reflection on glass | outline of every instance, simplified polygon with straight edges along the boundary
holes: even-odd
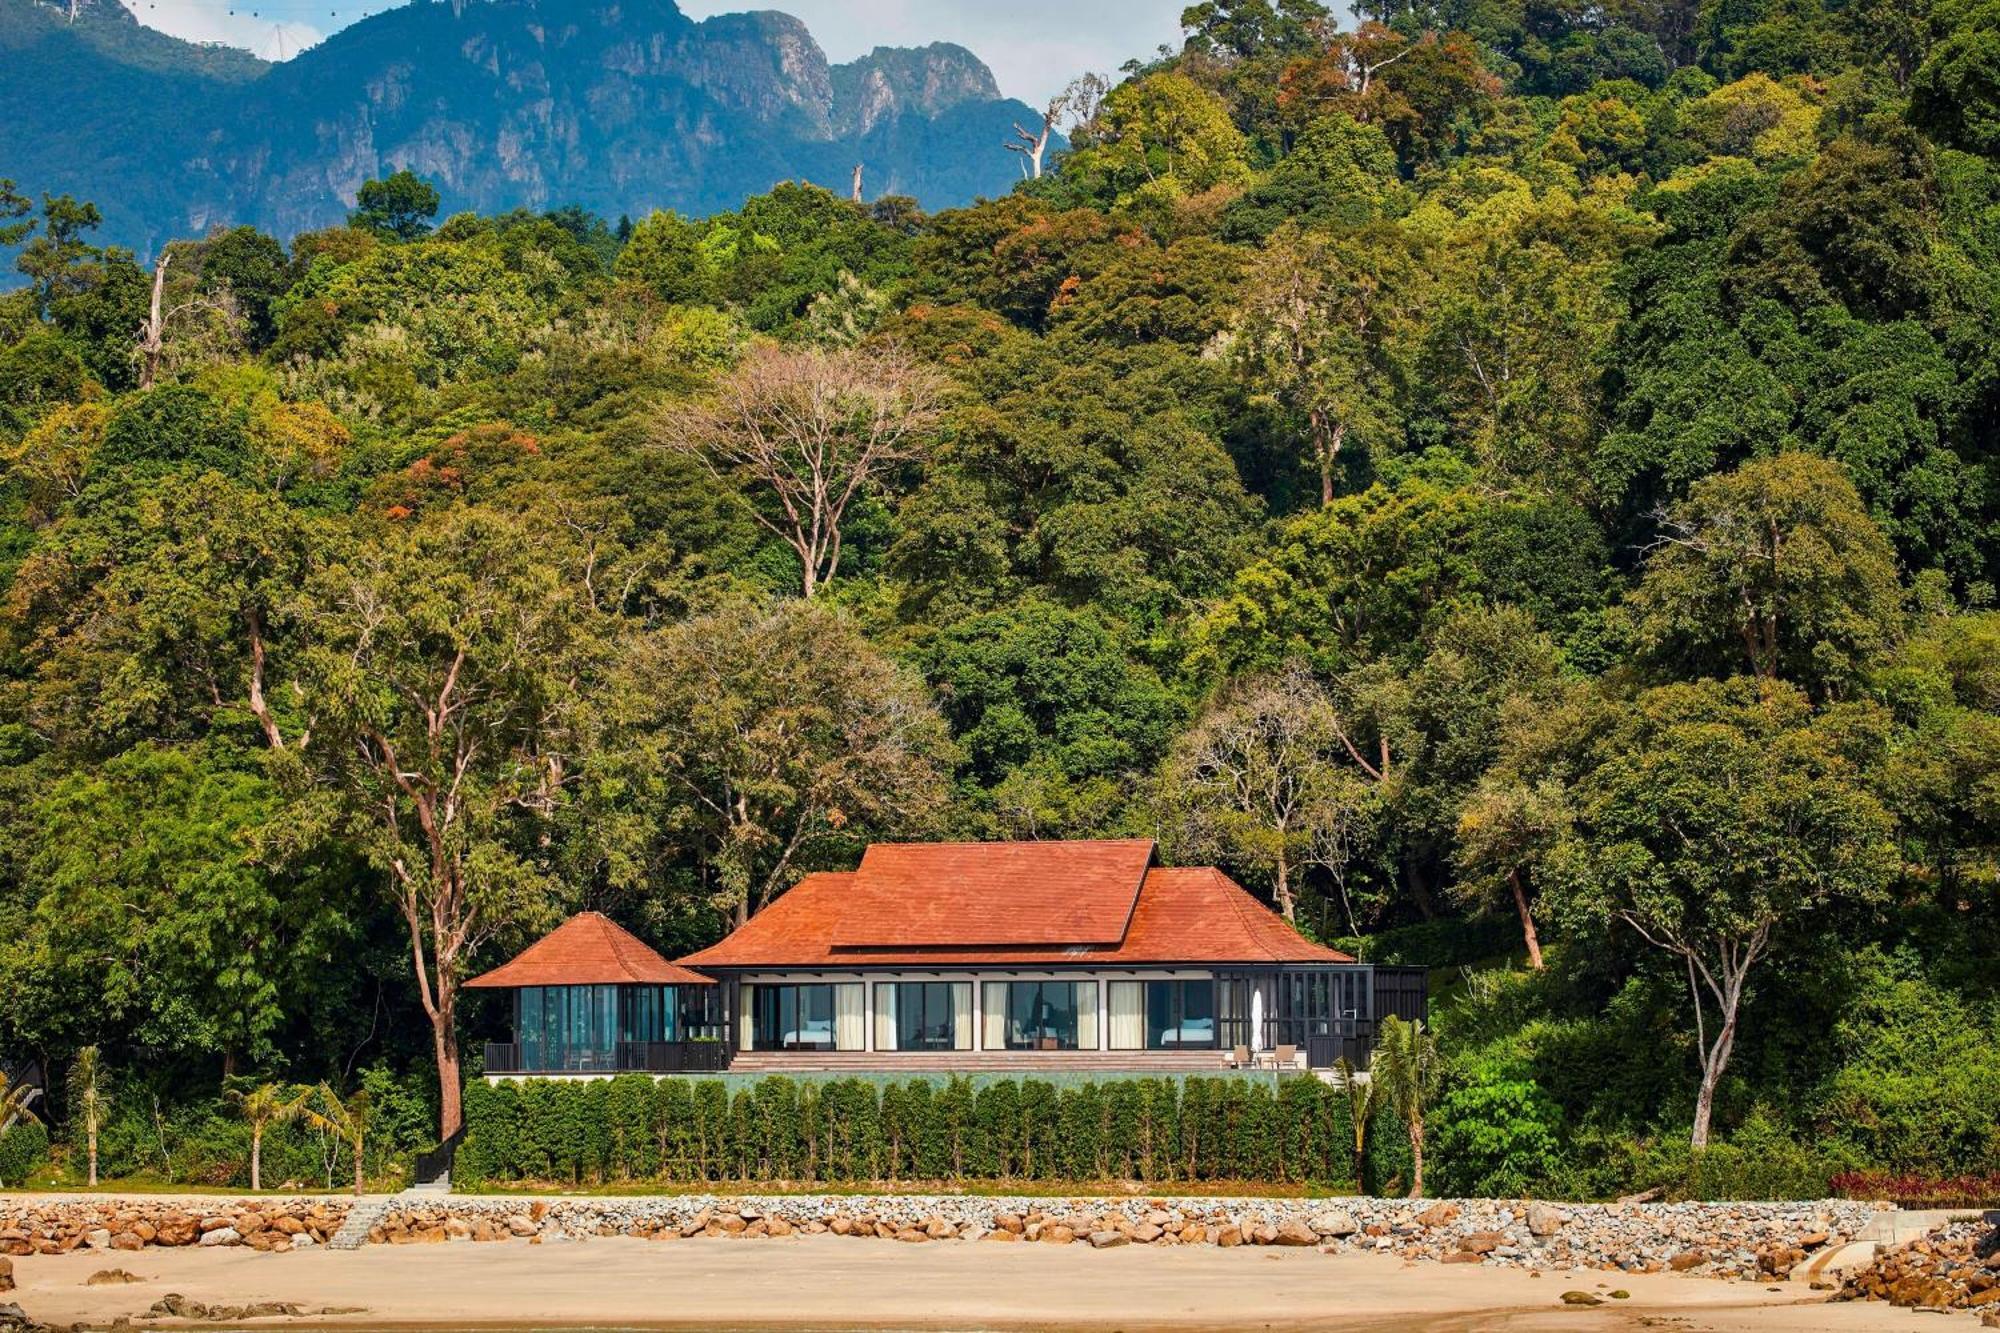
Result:
[[[1203,981],[1152,981],[1146,985],[1146,1045],[1148,1049],[1172,1049],[1211,1048],[1216,1043],[1214,983]]]
[[[816,983],[793,985],[756,985],[752,989],[753,1042],[757,1050],[832,1050],[836,1040],[833,984]]]
[[[1010,1049],[1062,1050],[1079,1048],[1079,1024],[1078,983],[1064,981],[1008,982],[1006,1045]]]

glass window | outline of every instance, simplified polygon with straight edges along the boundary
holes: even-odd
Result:
[[[1069,1050],[1096,1047],[1096,982],[1043,981],[1005,982],[1004,1039],[1005,1049],[1036,1050]]]
[[[865,1032],[860,984],[809,983],[805,984],[756,984],[747,986],[753,1047],[758,1050],[862,1050]]]
[[[1214,982],[1205,980],[1188,981],[1155,981],[1146,983],[1146,1045],[1149,1050],[1212,1049],[1216,1044]]]
[[[924,982],[920,983],[882,983],[877,985],[877,1048],[885,1050],[959,1050],[971,1048],[970,983]]]

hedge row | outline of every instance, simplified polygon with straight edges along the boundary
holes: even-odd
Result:
[[[1042,1080],[873,1082],[854,1078],[804,1082],[774,1075],[733,1093],[722,1080],[629,1076],[589,1082],[537,1081],[470,1084],[464,1099],[467,1131],[453,1170],[457,1182],[561,1181],[576,1184],[617,1181],[863,1183],[894,1181],[1078,1181],[1314,1183],[1355,1187],[1346,1095],[1314,1078],[1287,1078],[1276,1083],[1241,1078],[1131,1079],[1058,1086]],[[1386,1117],[1372,1128],[1368,1185],[1379,1185],[1402,1172],[1408,1144]]]

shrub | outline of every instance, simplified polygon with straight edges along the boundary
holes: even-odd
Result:
[[[1441,1189],[1448,1194],[1517,1197],[1534,1192],[1554,1175],[1558,1166],[1558,1110],[1532,1081],[1488,1075],[1455,1088],[1435,1109],[1432,1128]]]
[[[39,1122],[23,1121],[0,1133],[0,1184],[22,1184],[31,1173],[47,1163],[49,1154],[49,1139],[46,1129]]]

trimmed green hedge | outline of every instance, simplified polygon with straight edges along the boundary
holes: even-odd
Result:
[[[1128,1079],[1060,1086],[1040,1080],[875,1082],[856,1078],[804,1082],[774,1075],[731,1093],[720,1080],[634,1076],[587,1082],[543,1080],[471,1083],[465,1097],[466,1132],[453,1172],[459,1183],[526,1181],[707,1183],[720,1182],[1034,1181],[1245,1182],[1355,1187],[1346,1095],[1312,1077],[1269,1081],[1240,1078]],[[1402,1173],[1408,1149],[1399,1127],[1384,1117],[1371,1132],[1370,1186]]]

